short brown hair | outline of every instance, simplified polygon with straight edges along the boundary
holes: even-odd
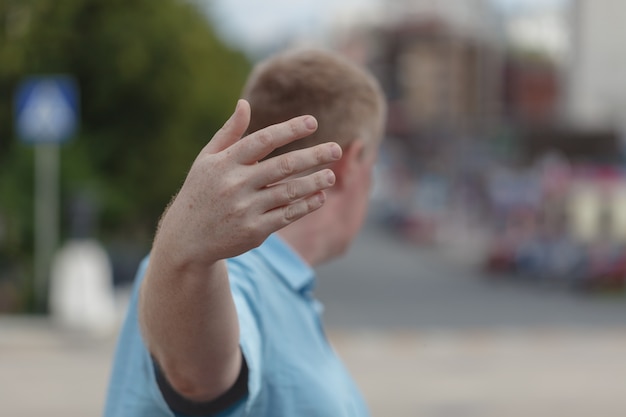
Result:
[[[251,121],[248,131],[253,132],[273,124],[279,123],[300,115],[311,114],[318,120],[318,130],[311,136],[294,142],[276,150],[269,157],[296,149],[303,148],[328,141],[333,141],[344,147],[356,138],[372,142],[381,139],[386,111],[385,101],[378,82],[366,69],[334,52],[318,49],[307,49],[303,50],[292,50],[275,55],[256,65],[249,77],[243,91],[243,97],[249,101],[251,106]]]

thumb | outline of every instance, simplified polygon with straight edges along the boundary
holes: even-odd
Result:
[[[212,138],[205,148],[205,150],[211,153],[216,153],[226,149],[238,141],[244,134],[249,125],[251,112],[249,103],[243,99],[239,99],[233,113],[218,132]]]

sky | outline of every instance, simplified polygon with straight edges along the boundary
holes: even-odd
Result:
[[[333,22],[350,18],[361,17],[374,13],[386,4],[384,0],[195,0],[210,13],[219,32],[234,46],[242,48],[250,53],[271,46],[284,39],[304,38],[309,39],[318,39],[327,34]],[[506,13],[522,12],[539,7],[548,7],[563,5],[570,0],[491,0],[495,5]]]
[[[199,0],[211,13],[214,17],[214,22],[220,32],[232,43],[245,49],[253,49],[270,44],[286,37],[318,38],[326,34],[333,20],[351,14],[356,14],[372,9],[380,0],[265,0],[261,1],[249,0]]]
[[[494,0],[493,2],[498,6],[506,10],[517,10],[527,8],[547,7],[558,6],[566,4],[570,0]]]

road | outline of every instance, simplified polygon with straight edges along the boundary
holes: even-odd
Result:
[[[329,326],[343,328],[395,328],[419,330],[432,329],[438,330],[483,329],[534,329],[555,327],[573,329],[621,327],[626,325],[626,299],[621,295],[588,295],[561,288],[554,288],[512,280],[494,280],[487,277],[473,264],[469,265],[444,251],[408,244],[379,227],[370,224],[361,233],[346,257],[319,268],[317,295],[326,306],[325,319]]]

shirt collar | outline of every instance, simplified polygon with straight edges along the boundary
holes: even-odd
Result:
[[[276,234],[271,234],[261,247],[262,251],[262,255],[266,260],[270,267],[276,271],[278,276],[294,291],[303,294],[313,289],[315,285],[315,272],[289,245]]]

